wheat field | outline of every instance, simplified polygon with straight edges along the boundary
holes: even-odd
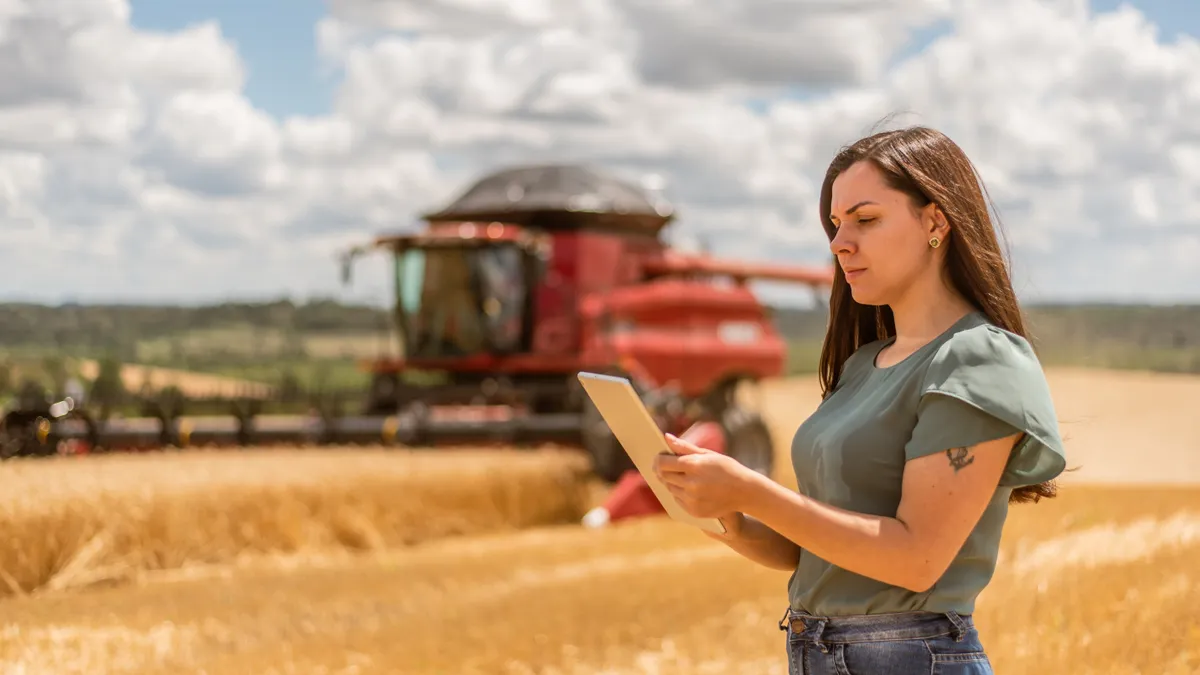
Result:
[[[93,457],[0,465],[8,545],[0,555],[3,622],[0,634],[0,673],[346,673],[657,674],[678,673],[786,673],[783,635],[775,626],[785,606],[787,574],[758,568],[693,530],[657,516],[623,522],[599,531],[580,528],[577,518],[601,496],[577,455],[554,452],[420,452],[338,449]],[[1200,399],[1200,378],[1055,370],[1051,378],[1073,466],[1058,499],[1012,508],[996,578],[980,599],[976,620],[998,673],[1200,673],[1200,424],[1191,410]],[[762,404],[777,435],[781,460],[792,428],[817,402],[811,381],[779,381],[762,388]],[[775,478],[795,486],[786,460]]]
[[[430,540],[495,531],[508,531],[577,520],[591,500],[584,458],[559,452],[445,450],[435,454],[378,449],[269,449],[101,455],[10,462],[0,467],[0,523],[11,545],[0,548],[0,596],[43,595],[49,591],[125,582],[156,572],[227,563],[267,554],[296,556],[403,548]]]

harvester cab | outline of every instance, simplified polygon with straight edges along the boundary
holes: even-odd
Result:
[[[344,280],[353,257],[372,249],[389,251],[393,259],[394,313],[400,356],[369,362],[373,382],[365,413],[396,417],[399,440],[408,444],[565,442],[586,449],[600,478],[615,480],[632,465],[580,388],[575,375],[582,370],[619,374],[631,378],[665,430],[681,431],[700,419],[721,423],[730,455],[767,474],[773,466],[770,434],[760,417],[735,400],[739,385],[782,373],[787,350],[767,311],[746,287],[747,280],[765,278],[823,287],[832,281],[832,270],[750,264],[679,253],[663,243],[662,231],[675,216],[672,205],[628,182],[582,166],[514,167],[482,178],[445,208],[425,216],[427,226],[421,232],[379,237],[345,257]]]
[[[440,224],[421,236],[386,239],[394,254],[395,316],[405,358],[412,361],[428,361],[529,352],[532,333],[530,291],[540,280],[545,255],[536,242],[514,227],[496,223],[461,222]]]

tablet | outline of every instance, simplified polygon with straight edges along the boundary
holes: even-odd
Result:
[[[652,468],[656,455],[671,452],[662,432],[627,378],[588,372],[579,372],[578,378],[585,391],[615,436],[670,517],[678,521],[718,534],[723,534],[727,531],[718,518],[696,518],[682,509],[675,501],[667,486],[658,479]]]

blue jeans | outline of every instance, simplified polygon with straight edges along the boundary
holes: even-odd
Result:
[[[790,609],[780,622],[780,629],[786,631],[789,675],[990,675],[994,673],[971,616],[952,612],[940,613],[919,611],[870,615],[819,617]]]

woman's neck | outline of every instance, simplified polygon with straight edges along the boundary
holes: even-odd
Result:
[[[975,309],[958,293],[946,284],[939,281],[912,288],[901,301],[890,304],[894,319],[896,331],[896,342],[904,344],[924,344],[940,335],[969,313]]]

